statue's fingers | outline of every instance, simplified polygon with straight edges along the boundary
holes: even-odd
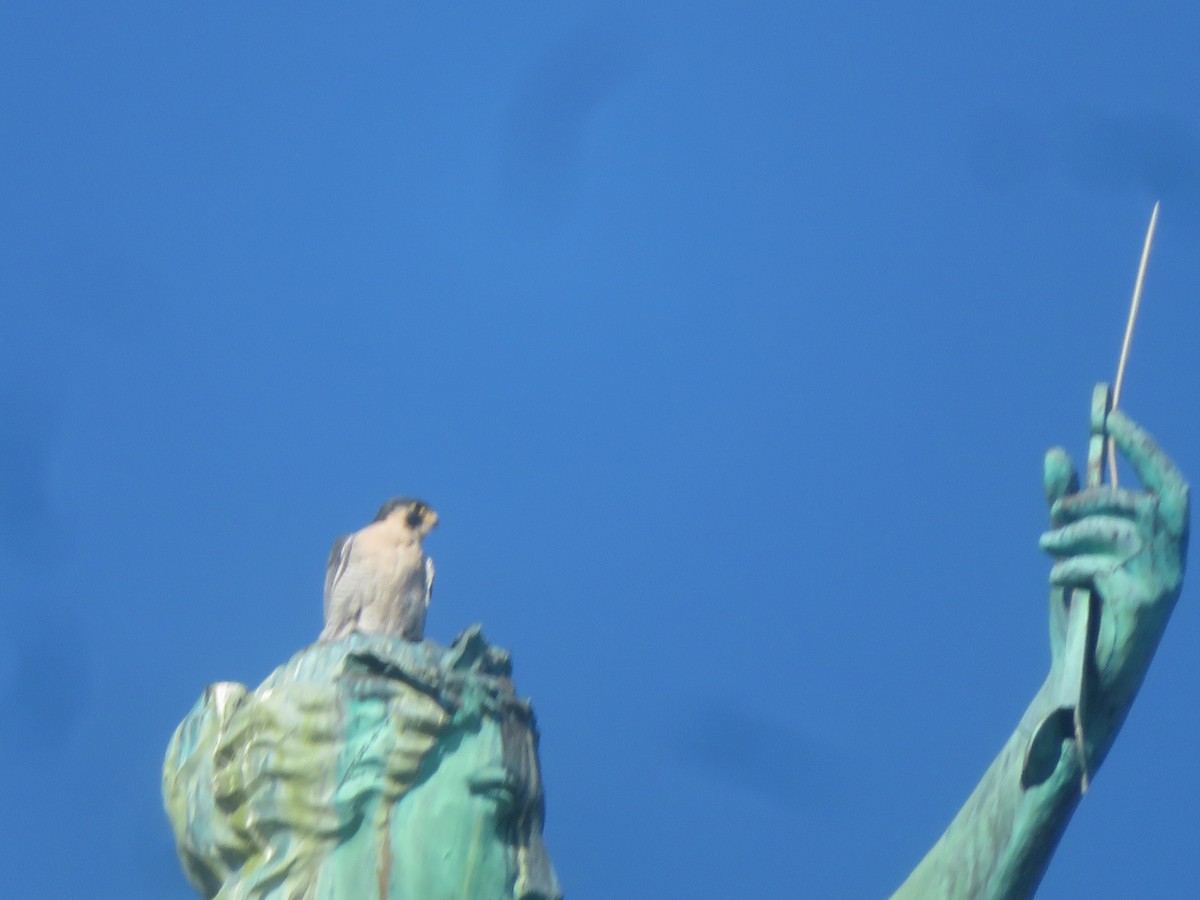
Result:
[[[1056,564],[1050,570],[1050,581],[1052,585],[1061,587],[1082,588],[1091,587],[1096,581],[1109,576],[1119,567],[1119,562],[1111,556],[1101,554],[1070,557]]]
[[[1137,525],[1129,519],[1116,516],[1094,515],[1082,520],[1048,532],[1041,536],[1040,545],[1044,551],[1056,557],[1104,555],[1108,557],[1128,558],[1141,548],[1141,540]]]
[[[1052,505],[1061,498],[1078,491],[1078,478],[1074,465],[1066,451],[1060,447],[1055,447],[1047,451],[1044,460],[1044,486],[1047,502]]]
[[[1057,500],[1051,507],[1051,521],[1056,525],[1066,524],[1094,515],[1110,515],[1136,519],[1153,508],[1154,499],[1145,493],[1103,485],[1088,488]]]
[[[1168,456],[1159,447],[1152,437],[1120,410],[1111,410],[1106,421],[1107,431],[1127,458],[1145,487],[1159,495],[1159,510],[1166,524],[1176,533],[1181,533],[1188,521],[1188,485],[1182,474]]]
[[[1110,411],[1106,420],[1106,430],[1129,461],[1142,483],[1150,491],[1161,492],[1166,489],[1178,489],[1186,485],[1184,478],[1171,460],[1146,431],[1135,423],[1120,409]]]

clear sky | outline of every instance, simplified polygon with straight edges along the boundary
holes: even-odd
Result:
[[[1154,199],[1164,202],[1123,404],[1199,479],[1200,11],[1182,3],[624,3],[65,3],[6,0],[0,6],[0,603],[0,858],[8,897],[188,898],[159,798],[160,761],[172,729],[211,680],[258,682],[320,630],[322,569],[333,537],[363,525],[390,494],[421,495],[443,515],[427,547],[439,566],[429,636],[444,643],[473,621],[515,654],[517,684],[540,713],[550,849],[570,898],[875,897],[894,889],[941,831],[1008,735],[1048,668],[1041,453],[1056,442],[1083,453],[1092,383],[1112,377],[1144,230]],[[1190,583],[1130,719],[1049,869],[1044,898],[1186,896],[1198,883],[1200,596]]]

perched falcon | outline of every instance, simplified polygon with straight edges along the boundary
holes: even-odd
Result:
[[[334,543],[327,566],[324,594],[324,627],[319,639],[323,641],[337,640],[352,632],[393,634],[414,641],[421,641],[434,578],[433,561],[424,555],[421,542],[438,521],[438,514],[424,502],[409,498],[394,498],[382,506],[373,522],[354,534],[341,537]]]

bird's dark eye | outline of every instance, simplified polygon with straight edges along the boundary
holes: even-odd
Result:
[[[416,527],[420,525],[425,517],[426,509],[423,504],[416,504],[410,508],[407,514],[406,519],[407,524],[411,527]]]

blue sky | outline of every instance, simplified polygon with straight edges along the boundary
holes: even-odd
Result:
[[[1123,404],[1194,478],[1200,471],[1197,350],[1200,216],[1200,14],[1177,3],[800,5],[779,3],[81,4],[5,1],[0,13],[0,573],[0,806],[7,815],[0,855],[13,897],[188,898],[159,801],[159,765],[170,731],[210,680],[258,681],[318,633],[327,547],[397,492],[428,498],[444,520],[427,545],[439,568],[429,635],[443,642],[474,621],[515,654],[517,684],[539,711],[551,851],[570,898],[869,897],[894,889],[941,831],[1018,720],[1048,666],[1041,453],[1056,442],[1083,453],[1092,383],[1112,377],[1145,226],[1154,200],[1164,202]],[[1182,896],[1200,882],[1196,588],[1188,584],[1134,712],[1062,844],[1040,897]]]

